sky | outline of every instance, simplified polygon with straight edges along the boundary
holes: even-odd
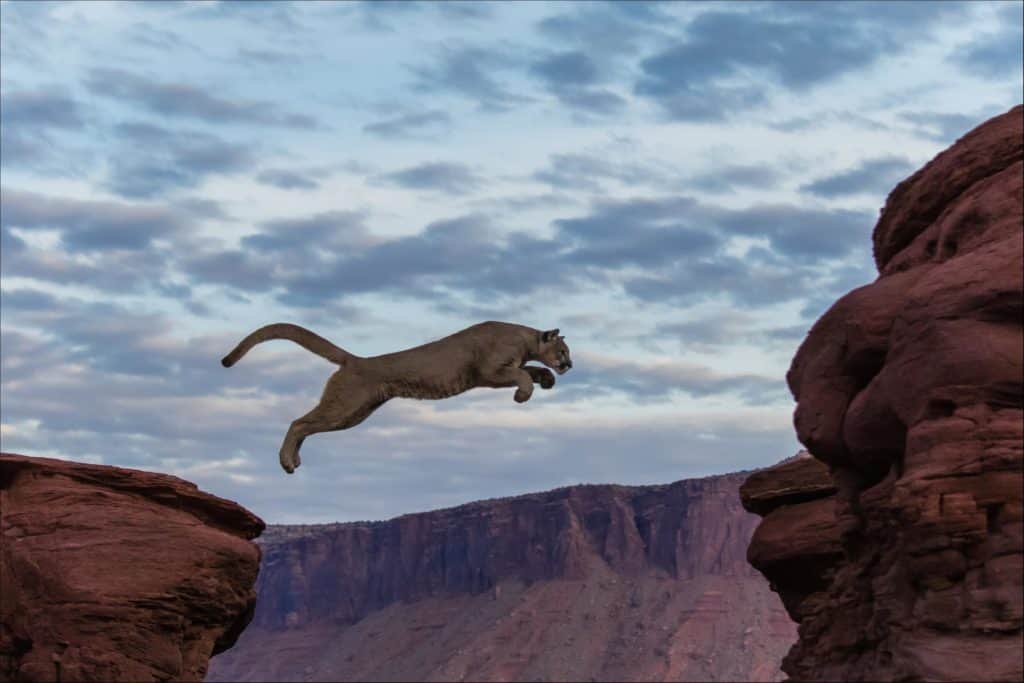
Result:
[[[970,129],[1022,100],[1021,2],[682,3],[318,2],[56,3],[0,2],[0,251],[0,436],[3,450],[170,473],[244,505],[271,524],[374,519],[579,483],[660,483],[770,465],[798,451],[784,372],[810,326],[839,296],[876,278],[869,236],[890,189]],[[259,345],[231,370],[218,362],[244,335],[267,322],[294,321],[358,355],[376,355],[422,344],[486,319],[561,330],[573,352],[574,368],[520,406],[508,390],[479,389],[442,401],[392,400],[357,428],[307,438],[296,474],[282,472],[276,454],[289,423],[313,408],[334,365],[284,340]]]

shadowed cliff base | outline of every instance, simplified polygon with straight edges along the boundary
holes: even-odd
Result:
[[[121,468],[7,454],[0,455],[0,679],[22,681],[141,681],[202,680],[211,656],[232,646],[253,615],[260,548],[250,541],[264,529],[263,522],[242,507],[198,490],[195,485],[171,476]]]
[[[772,581],[799,627],[799,639],[782,666],[796,680],[1022,680],[1022,666],[1022,406],[1024,402],[1024,276],[1021,271],[1024,254],[1024,108],[1018,106],[974,129],[892,191],[873,235],[879,279],[842,297],[815,325],[794,358],[787,378],[798,404],[794,418],[798,436],[815,458],[779,466],[751,477],[744,487],[744,504],[765,517],[750,546],[749,559]]]
[[[781,657],[793,642],[796,628],[762,577],[748,566],[744,553],[757,518],[741,509],[737,488],[747,475],[740,473],[657,486],[580,486],[404,516],[385,522],[269,528],[260,541],[264,548],[256,616],[235,647],[212,661],[208,680],[644,680],[779,680]]]

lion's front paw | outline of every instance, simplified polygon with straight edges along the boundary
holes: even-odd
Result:
[[[553,387],[556,381],[555,376],[550,370],[544,369],[544,371],[539,374],[539,383],[542,389],[549,389]]]
[[[514,400],[518,403],[522,403],[528,401],[532,395],[532,391],[524,391],[520,389],[515,392],[514,396]]]

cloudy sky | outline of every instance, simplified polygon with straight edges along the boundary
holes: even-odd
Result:
[[[1021,101],[1022,3],[459,3],[2,3],[1,157],[2,449],[173,473],[245,505],[271,523],[370,519],[581,482],[656,483],[771,464],[797,451],[784,372],[810,324],[840,295],[875,278],[869,235],[889,189],[969,129]],[[511,390],[477,390],[443,402],[391,401],[356,430],[311,436],[296,475],[283,474],[276,453],[289,422],[314,406],[333,365],[285,341],[261,345],[228,371],[218,361],[242,336],[266,322],[296,321],[361,356],[411,347],[489,318],[563,330],[576,367],[524,405],[514,404]]]

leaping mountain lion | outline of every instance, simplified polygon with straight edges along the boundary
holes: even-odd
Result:
[[[305,438],[316,433],[348,429],[359,424],[390,398],[440,399],[450,397],[477,387],[517,387],[513,400],[520,403],[530,400],[535,382],[546,390],[555,385],[555,377],[550,368],[563,375],[572,365],[569,349],[558,329],[543,331],[517,324],[489,321],[474,325],[436,341],[398,352],[372,357],[360,357],[343,350],[324,338],[298,325],[281,323],[264,326],[249,334],[222,361],[222,366],[231,367],[256,344],[273,339],[290,340],[340,366],[328,380],[319,403],[313,410],[292,422],[280,450],[280,464],[288,474],[301,464],[299,450]],[[528,361],[539,361],[548,367],[527,366]]]

